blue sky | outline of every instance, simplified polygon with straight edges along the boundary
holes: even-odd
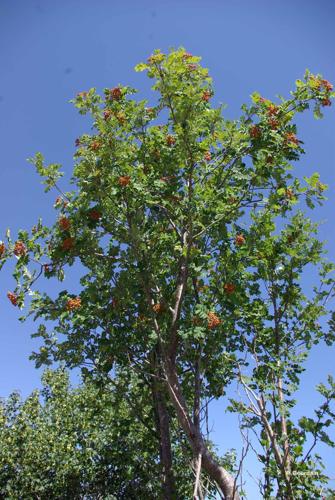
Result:
[[[49,162],[61,162],[68,179],[71,172],[75,138],[89,128],[88,120],[79,116],[69,101],[76,93],[94,86],[99,90],[120,84],[128,84],[140,89],[140,96],[149,97],[150,83],[143,74],[137,74],[132,70],[135,64],[147,58],[156,47],[166,51],[170,47],[184,46],[189,51],[203,57],[203,64],[209,68],[215,84],[215,101],[228,104],[224,114],[230,118],[238,117],[241,103],[249,101],[250,94],[256,90],[271,100],[277,94],[287,95],[295,80],[303,75],[305,68],[321,73],[330,81],[335,82],[334,48],[335,44],[334,27],[335,3],[330,0],[261,1],[235,0],[152,1],[76,0],[41,1],[23,0],[1,0],[0,5],[0,132],[1,154],[0,187],[0,236],[9,226],[14,234],[18,228],[31,227],[41,215],[45,222],[53,222],[55,215],[53,208],[54,194],[45,195],[37,177],[25,159],[40,150]],[[0,396],[6,396],[14,389],[19,389],[24,396],[39,385],[40,373],[27,358],[36,344],[29,336],[34,329],[31,323],[19,324],[17,310],[7,301],[6,292],[15,285],[6,269],[0,276]],[[330,258],[335,259],[334,227],[335,147],[334,135],[335,117],[334,108],[329,108],[322,121],[315,121],[309,112],[298,120],[298,135],[305,143],[306,154],[298,167],[302,175],[309,175],[316,170],[320,171],[322,181],[330,186],[327,204],[313,214],[313,218],[324,221],[319,235],[326,243]],[[313,396],[313,386],[333,370],[334,350],[318,347],[308,364],[309,371],[304,378],[300,395],[301,413],[310,411],[317,399]],[[221,407],[216,406],[211,414],[216,426],[214,437],[221,450],[234,446],[238,437],[232,418],[223,414]],[[258,498],[250,479],[250,498]]]

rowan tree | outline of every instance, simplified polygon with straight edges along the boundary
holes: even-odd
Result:
[[[77,138],[71,191],[63,193],[59,184],[60,164],[46,165],[40,152],[32,160],[48,191],[55,187],[60,193],[54,205],[59,214],[52,228],[39,223],[29,232],[21,231],[13,242],[9,234],[1,249],[2,261],[16,255],[16,288],[7,295],[14,306],[22,307],[29,292],[28,313],[41,322],[35,335],[42,339],[41,351],[33,355],[39,365],[61,360],[69,367],[81,366],[85,377],[108,377],[116,381],[121,374],[135,374],[150,391],[160,451],[162,494],[166,499],[177,498],[178,482],[171,443],[171,422],[175,420],[188,444],[184,452],[194,459],[196,474],[194,497],[202,498],[201,478],[207,475],[227,500],[243,497],[243,488],[238,487],[239,465],[218,459],[204,432],[203,420],[210,398],[222,399],[224,405],[242,416],[242,431],[253,427],[265,452],[256,454],[265,471],[260,486],[264,498],[310,498],[320,493],[320,484],[328,480],[321,472],[320,458],[311,456],[318,439],[334,446],[326,431],[335,417],[331,405],[335,396],[332,378],[329,387],[319,386],[326,400],[315,416],[294,423],[290,416],[304,361],[312,347],[323,340],[330,345],[334,339],[334,322],[328,309],[333,293],[333,265],[325,259],[323,246],[316,237],[317,227],[305,212],[324,200],[325,187],[317,173],[302,179],[296,173],[296,163],[304,152],[293,117],[311,107],[318,119],[334,95],[330,82],[307,71],[289,97],[272,101],[254,92],[251,105],[242,107],[242,116],[233,122],[224,118],[221,107],[211,106],[214,92],[211,79],[198,58],[181,48],[166,55],[158,51],[136,67],[154,80],[155,106],[132,97],[136,90],[120,84],[98,95],[95,89],[79,93],[73,101],[81,114],[91,114],[94,132]],[[37,290],[38,279],[64,279],[65,268],[79,263],[81,289],[72,290],[70,282],[65,290],[52,296]],[[312,294],[305,295],[300,277],[312,264],[321,277]],[[236,382],[245,390],[245,398],[228,402],[225,391]],[[308,435],[312,436],[313,446],[308,450]]]

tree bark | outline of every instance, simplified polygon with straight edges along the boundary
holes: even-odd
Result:
[[[190,416],[182,393],[177,374],[175,364],[169,360],[165,360],[165,374],[167,378],[167,383],[170,396],[177,415],[179,423],[186,435],[195,456],[201,454],[202,458],[202,467],[217,484],[221,490],[225,500],[239,500],[238,492],[236,491],[234,479],[229,472],[217,462],[210,452],[200,431],[194,424]]]
[[[162,498],[165,500],[175,500],[177,497],[175,481],[173,470],[173,465],[170,434],[170,419],[166,404],[166,392],[161,386],[160,382],[154,378],[152,384],[152,389],[153,399],[156,416],[156,425],[159,438],[160,460],[162,472]],[[156,355],[155,353],[153,362],[156,374],[159,374],[159,370],[156,362]]]

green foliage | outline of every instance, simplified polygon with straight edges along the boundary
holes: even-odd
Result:
[[[0,493],[3,498],[13,499],[48,498],[56,499],[103,498],[118,499],[155,498],[160,488],[157,449],[155,432],[151,430],[150,409],[142,405],[142,410],[148,412],[141,422],[136,413],[122,397],[119,386],[104,385],[99,387],[96,383],[88,381],[74,389],[70,387],[67,373],[60,369],[56,371],[45,371],[43,378],[43,390],[32,393],[24,402],[16,392],[0,404]],[[189,498],[192,485],[192,475],[189,467],[182,459],[175,464],[179,471],[179,498]],[[133,386],[130,391],[134,400],[140,397],[139,387]],[[176,449],[176,455],[180,454],[180,450]]]
[[[56,199],[57,219],[52,227],[37,226],[30,233],[22,232],[18,237],[27,250],[18,257],[14,273],[17,285],[10,300],[21,307],[28,292],[31,297],[27,312],[42,323],[36,334],[43,342],[40,352],[32,354],[38,365],[62,360],[68,367],[82,366],[86,376],[108,376],[115,381],[122,372],[149,384],[150,377],[163,378],[164,399],[169,393],[168,412],[182,430],[194,452],[201,435],[200,421],[207,405],[199,406],[200,417],[189,410],[210,399],[224,397],[228,387],[237,382],[244,388],[247,397],[231,402],[231,409],[243,414],[243,426],[257,428],[264,451],[258,457],[264,467],[263,498],[294,498],[295,493],[311,499],[326,478],[321,473],[321,461],[307,453],[306,434],[333,446],[326,430],[334,419],[327,390],[320,386],[328,402],[319,420],[303,418],[299,426],[289,419],[304,362],[313,346],[323,341],[330,345],[334,340],[334,321],[327,306],[334,294],[333,265],[326,261],[322,244],[316,239],[317,227],[303,211],[323,202],[325,188],[317,173],[303,180],[295,174],[295,163],[304,152],[294,121],[295,115],[313,106],[317,119],[334,94],[330,82],[307,71],[288,99],[281,98],[275,103],[254,92],[250,106],[242,105],[242,116],[236,121],[225,120],[221,107],[212,107],[213,87],[207,70],[200,65],[200,59],[181,48],[166,55],[158,50],[135,70],[147,72],[159,97],[154,107],[132,97],[136,90],[129,87],[106,88],[100,97],[94,89],[78,94],[73,102],[81,114],[91,114],[94,132],[77,138],[72,182],[75,188]],[[67,289],[53,296],[31,290],[38,277],[63,281],[66,268],[80,263],[81,287],[78,296]],[[33,161],[48,190],[58,183],[59,165],[45,166],[41,154]],[[319,274],[319,283],[311,294],[306,294],[300,277],[313,266]],[[15,254],[15,246],[8,237],[3,261]],[[151,406],[149,394],[141,409]],[[198,426],[198,433],[189,431],[189,425]]]

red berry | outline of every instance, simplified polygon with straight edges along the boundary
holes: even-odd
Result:
[[[176,141],[175,137],[174,137],[171,135],[167,135],[166,140],[167,145],[170,146],[174,145]]]
[[[114,100],[120,100],[122,96],[122,92],[121,88],[117,87],[110,89],[110,97]]]
[[[58,223],[61,230],[66,231],[70,229],[71,224],[70,220],[66,217],[61,217]]]
[[[321,100],[322,107],[323,106],[331,106],[331,104],[332,104],[330,99],[329,98],[325,98]]]
[[[277,120],[273,118],[269,119],[269,124],[272,129],[277,129],[279,125],[279,124],[278,120]]]
[[[130,183],[131,179],[131,177],[129,176],[120,176],[118,180],[120,186],[124,187],[128,185]]]
[[[208,321],[207,322],[208,328],[212,329],[216,327],[221,324],[221,321],[217,315],[213,312],[209,312],[207,316]]]
[[[97,151],[101,146],[101,142],[97,140],[94,140],[90,145],[90,149],[94,151]]]
[[[203,92],[201,99],[203,101],[208,102],[211,97],[211,93],[207,90]]]
[[[287,142],[289,142],[293,143],[297,145],[299,144],[299,140],[298,139],[294,133],[286,133],[285,138]]]
[[[268,106],[267,112],[268,116],[274,116],[278,114],[279,110],[279,109],[276,105],[272,104],[270,104],[269,108]]]
[[[71,311],[72,311],[81,307],[81,301],[80,297],[78,297],[69,299],[68,300],[66,304],[66,310]]]
[[[333,89],[333,85],[327,80],[323,79],[322,81],[321,79],[321,83],[327,91],[331,91]]]
[[[69,250],[71,250],[74,246],[75,242],[74,238],[70,237],[65,239],[64,239],[62,243],[62,249],[66,251]]]
[[[92,209],[89,213],[89,218],[94,221],[97,221],[101,219],[101,214],[98,210],[94,209]]]
[[[236,288],[234,284],[230,283],[226,283],[224,286],[224,288],[225,292],[229,294],[233,294]]]
[[[163,310],[163,305],[161,303],[157,303],[152,306],[153,311],[158,314],[159,312],[160,314]]]
[[[18,240],[15,244],[14,249],[14,254],[17,256],[23,256],[25,255],[27,251],[26,247],[22,241]]]
[[[6,250],[5,244],[4,243],[0,243],[0,257],[1,259],[4,255]]]
[[[290,200],[294,198],[294,194],[292,190],[289,187],[287,190],[286,188],[285,194],[286,198],[290,199]]]
[[[17,306],[18,300],[18,298],[16,294],[14,293],[9,291],[7,294],[8,299],[9,299],[13,306]]]
[[[112,114],[112,111],[110,110],[105,110],[104,113],[104,119],[107,120],[109,119]]]
[[[242,234],[238,234],[235,238],[235,244],[239,246],[243,246],[245,243],[245,239],[243,235]]]
[[[253,125],[250,129],[250,131],[249,132],[251,137],[256,139],[260,137],[261,136],[261,132],[259,126],[257,125]]]

